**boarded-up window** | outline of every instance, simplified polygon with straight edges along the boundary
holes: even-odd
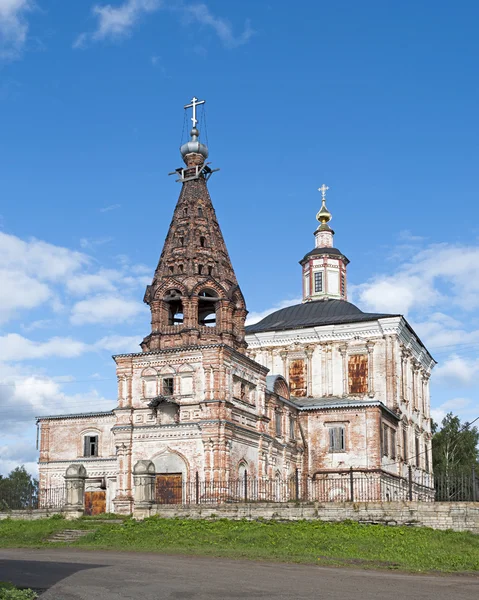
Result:
[[[354,355],[349,357],[348,371],[349,381],[349,394],[365,394],[368,390],[368,359],[367,355]]]
[[[341,452],[345,451],[345,430],[344,426],[329,427],[329,452]]]
[[[292,396],[301,397],[305,397],[307,394],[306,369],[306,365],[304,360],[299,359],[291,361],[289,368],[289,378],[291,394]]]

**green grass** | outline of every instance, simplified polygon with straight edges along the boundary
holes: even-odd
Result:
[[[405,570],[417,572],[479,572],[479,536],[466,532],[438,531],[426,528],[390,527],[379,525],[363,525],[355,523],[327,523],[319,521],[300,521],[294,522],[163,519],[153,517],[143,521],[125,520],[122,525],[83,520],[70,522],[52,519],[33,521],[0,521],[0,547],[39,547],[45,544],[44,539],[61,528],[97,528],[94,532],[71,545],[76,547],[103,550],[156,552],[290,562]]]

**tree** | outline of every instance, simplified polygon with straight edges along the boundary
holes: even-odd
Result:
[[[448,413],[442,421],[441,428],[438,430],[437,424],[433,423],[432,453],[434,472],[446,475],[459,472],[471,472],[474,467],[479,474],[479,432],[476,426],[471,426],[467,423],[461,424],[459,417],[453,415],[452,413]]]
[[[0,507],[10,509],[21,509],[35,507],[38,494],[38,481],[31,476],[26,470],[24,466],[13,469],[7,477],[0,477]]]

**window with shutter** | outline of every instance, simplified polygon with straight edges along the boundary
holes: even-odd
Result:
[[[98,457],[98,436],[88,435],[84,437],[84,457]]]
[[[282,432],[281,421],[281,413],[277,412],[275,414],[275,428],[276,434],[277,436],[281,436]]]
[[[390,435],[391,439],[391,444],[390,457],[393,459],[397,458],[396,457],[396,431],[391,429]]]
[[[405,427],[403,430],[403,458],[406,463],[408,459],[408,440],[407,431]]]
[[[388,456],[389,448],[389,428],[385,425],[383,425],[382,430],[382,455],[384,456]]]
[[[334,427],[329,427],[329,452],[333,453],[336,452],[341,452],[345,451],[345,428],[342,426],[338,426]]]

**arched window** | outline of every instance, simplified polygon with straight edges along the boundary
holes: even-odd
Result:
[[[181,236],[179,238],[179,243],[182,248],[184,245],[184,238],[185,237]]]
[[[198,267],[198,274],[201,274],[199,275],[203,274],[203,265],[199,264]]]
[[[208,275],[210,275],[211,277],[213,270],[213,266],[209,265],[208,268]]]
[[[213,290],[204,290],[199,293],[198,312],[198,325],[204,326],[215,327],[217,323],[216,314],[218,298]]]
[[[204,236],[200,236],[200,245],[201,247],[205,247],[206,238]]]
[[[198,215],[199,217],[203,217],[203,208],[200,206],[198,209]]]

